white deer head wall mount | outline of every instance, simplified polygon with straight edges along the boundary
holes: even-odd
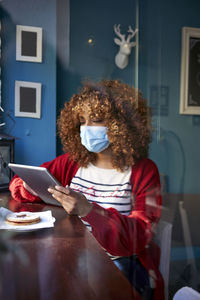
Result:
[[[114,25],[114,31],[116,34],[120,39],[116,38],[114,38],[114,42],[120,47],[118,52],[115,57],[115,62],[117,66],[121,69],[124,69],[128,64],[128,56],[129,56],[131,52],[131,48],[136,46],[136,42],[130,42],[130,41],[136,34],[138,30],[136,28],[134,32],[130,25],[127,32],[129,33],[127,39],[125,39],[125,34],[121,34],[120,31],[120,24],[118,25]]]

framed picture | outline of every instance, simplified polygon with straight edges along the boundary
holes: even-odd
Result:
[[[42,63],[42,28],[38,27],[26,26],[17,25],[16,28],[16,59],[17,61],[38,62]]]
[[[15,81],[15,116],[19,117],[40,118],[41,116],[41,83],[32,82],[20,81]]]
[[[13,173],[8,166],[8,162],[9,163],[14,161],[14,139],[7,139],[1,138],[0,141],[0,191],[3,190],[8,189],[10,180],[12,179],[13,175]]]
[[[200,28],[183,27],[182,32],[182,45],[181,68],[181,77],[180,98],[180,114],[200,115]]]

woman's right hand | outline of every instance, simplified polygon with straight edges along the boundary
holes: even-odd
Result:
[[[61,186],[56,186],[53,188],[49,188],[48,190],[57,201],[59,201],[68,214],[77,215],[81,217],[84,217],[89,213],[93,206],[87,199],[84,195],[79,192],[74,191],[68,186],[65,187]]]
[[[30,188],[30,186],[26,184],[27,183],[23,181],[23,185],[25,189],[33,195],[35,196],[39,196],[38,195],[34,190]]]

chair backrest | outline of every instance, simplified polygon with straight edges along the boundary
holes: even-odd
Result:
[[[157,226],[154,240],[161,250],[161,254],[160,261],[159,269],[163,277],[165,286],[165,300],[169,299],[168,298],[168,290],[169,274],[170,262],[171,244],[172,228],[172,224],[162,220],[160,220]]]

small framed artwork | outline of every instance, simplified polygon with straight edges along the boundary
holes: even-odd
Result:
[[[41,83],[32,82],[20,81],[15,81],[15,116],[19,117],[40,118],[41,116]]]
[[[41,63],[42,61],[42,28],[38,27],[26,26],[17,25],[16,28],[16,60],[18,61],[37,62]]]
[[[0,191],[8,189],[10,180],[12,179],[13,173],[9,168],[7,164],[14,161],[14,139],[7,139],[1,138],[0,141]]]
[[[180,97],[180,114],[200,115],[200,28],[183,27],[182,32],[182,44],[181,67],[181,76]]]

